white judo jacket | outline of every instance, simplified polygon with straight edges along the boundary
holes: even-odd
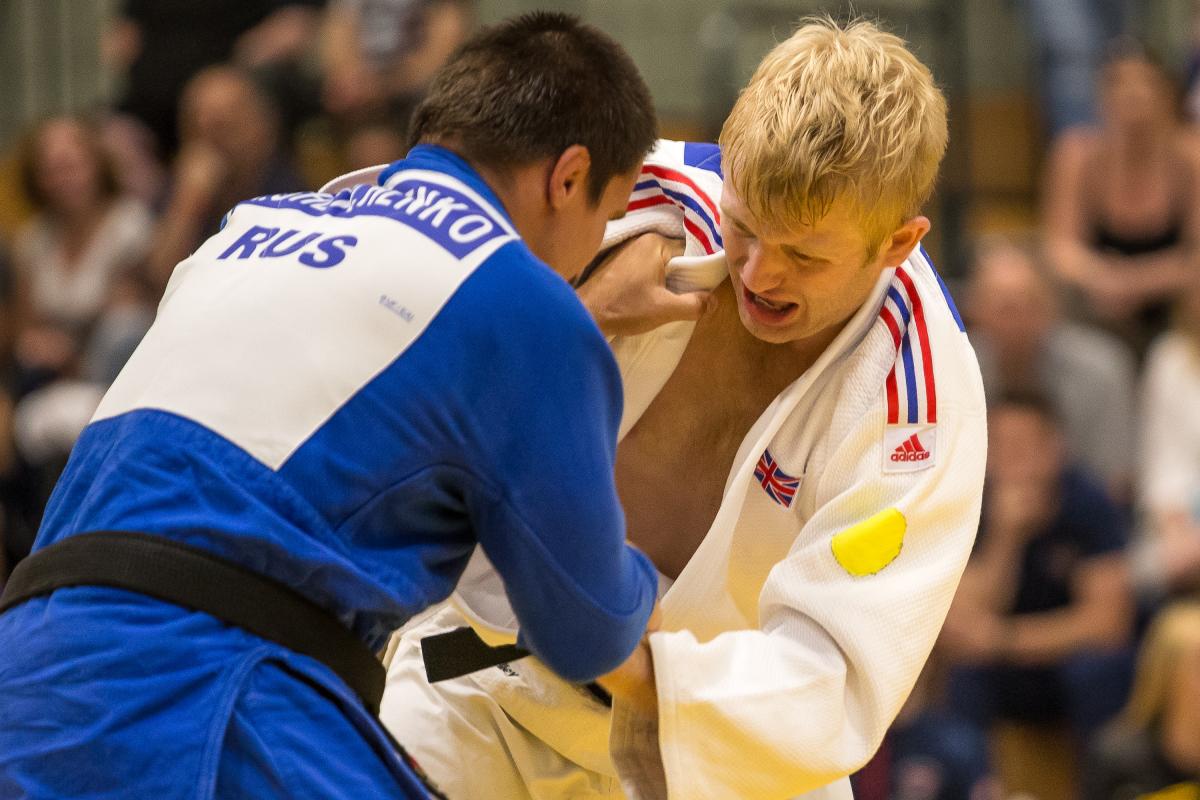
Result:
[[[745,436],[730,471],[719,513],[690,562],[662,596],[663,628],[650,636],[658,694],[658,717],[643,718],[617,702],[611,712],[586,692],[562,681],[531,658],[430,687],[422,684],[418,639],[467,620],[491,642],[502,641],[512,620],[499,579],[478,559],[460,584],[454,605],[404,633],[391,666],[382,718],[449,796],[461,800],[489,797],[678,799],[721,798],[849,798],[848,776],[872,756],[913,686],[932,648],[973,545],[980,509],[986,450],[985,404],[978,366],[953,304],[923,250],[917,248],[899,268],[884,271],[869,298],[817,362],[774,400]],[[660,203],[636,209],[609,229],[609,243],[649,227],[687,237],[687,251],[671,265],[670,280],[680,288],[712,288],[726,276],[717,233],[696,216],[695,203]],[[626,383],[625,433],[633,426],[678,364],[694,324],[678,323],[612,343]],[[668,194],[687,193],[716,217],[719,177],[684,164],[682,144],[663,142],[647,162]]]

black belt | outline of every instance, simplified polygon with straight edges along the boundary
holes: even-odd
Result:
[[[71,586],[104,586],[129,590],[209,615],[324,664],[351,688],[373,714],[378,714],[386,676],[384,668],[370,648],[329,612],[284,585],[203,550],[159,536],[142,533],[101,531],[75,535],[33,553],[17,565],[0,598],[0,613],[27,600]]]
[[[431,683],[457,678],[484,669],[501,665],[530,655],[529,651],[515,645],[488,646],[470,627],[460,627],[444,633],[423,637],[420,641],[427,680]],[[611,695],[597,683],[584,684],[582,688],[604,705],[611,707],[612,701]]]

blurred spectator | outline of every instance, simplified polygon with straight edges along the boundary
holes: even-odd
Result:
[[[404,130],[398,125],[387,120],[377,120],[364,123],[356,127],[347,138],[344,150],[345,171],[347,172],[371,166],[390,163],[403,158],[406,153]]]
[[[0,242],[0,393],[8,386],[11,372],[18,311],[15,286],[16,282],[11,261],[2,239]]]
[[[1116,51],[1101,72],[1101,122],[1097,127],[1068,131],[1058,138],[1049,159],[1045,211],[1047,250],[1052,267],[1067,284],[1081,293],[1082,314],[1106,325],[1127,340],[1140,355],[1153,337],[1165,329],[1170,303],[1198,271],[1200,252],[1200,155],[1196,134],[1180,125],[1174,87],[1165,71],[1138,48],[1127,44]]]
[[[1084,800],[1134,800],[1164,789],[1173,788],[1176,793],[1160,797],[1193,798],[1200,796],[1200,604],[1190,602],[1167,607],[1154,621],[1142,646],[1130,700],[1120,716],[1103,731],[1093,748],[1084,780]]]
[[[1000,787],[992,772],[987,736],[978,727],[959,716],[940,701],[944,680],[943,659],[936,648],[918,681],[876,755],[852,780],[855,800],[1001,800]]]
[[[403,125],[433,76],[470,34],[475,22],[475,2],[471,0],[332,0],[326,19],[323,44],[324,84],[322,92],[324,107],[334,115],[353,119],[368,114],[385,114]]]
[[[994,238],[982,241],[977,250],[967,294],[971,338],[979,358],[987,396],[999,397],[1016,390],[1046,395],[1060,415],[1070,457],[1105,482],[1111,496],[1123,502],[1131,500],[1135,445],[1133,436],[1135,367],[1132,354],[1121,342],[1108,335],[1061,319],[1053,286],[1036,262],[1036,250],[1006,239]]]
[[[1128,0],[1024,0],[1030,33],[1037,52],[1044,114],[1051,135],[1055,136],[1074,126],[1089,124],[1095,122],[1095,76],[1106,43],[1127,30],[1129,6]]]
[[[101,121],[99,127],[103,148],[112,162],[119,191],[126,196],[139,200],[149,208],[156,208],[160,204],[166,181],[166,171],[156,152],[156,146],[153,136],[146,127],[128,115],[110,114]]]
[[[28,135],[22,158],[22,172],[26,190],[37,212],[19,234],[14,249],[19,356],[59,349],[48,342],[60,335],[43,330],[47,325],[82,342],[87,331],[112,304],[115,286],[132,278],[144,262],[153,225],[151,214],[141,202],[119,194],[117,179],[93,126],[79,118],[58,116],[38,126]]]
[[[10,377],[12,361],[12,342],[15,331],[15,301],[11,268],[5,250],[0,246],[0,586],[2,586],[9,570],[8,501],[6,489],[10,481],[15,464],[15,456],[12,433],[12,399],[10,391]]]
[[[11,329],[13,378],[5,381],[6,393],[0,399],[0,488],[6,568],[10,569],[29,551],[46,502],[73,443],[104,391],[151,323],[153,313],[142,274],[155,223],[144,203],[121,192],[121,183],[94,124],[77,117],[55,117],[33,128],[24,142],[19,163],[24,186],[36,213],[15,239],[13,301],[4,326]]]
[[[1154,343],[1148,357],[1143,386],[1141,417],[1142,429],[1139,497],[1143,518],[1142,536],[1136,551],[1135,572],[1139,585],[1151,596],[1200,588],[1200,280],[1196,281],[1177,307],[1174,328]]]
[[[186,83],[203,67],[233,59],[245,67],[264,68],[303,57],[319,28],[321,0],[125,0],[124,9],[105,36],[104,48],[112,65],[129,71],[122,110],[143,121],[154,135],[163,156],[174,152],[177,144],[178,100]]]
[[[1195,123],[1200,122],[1200,2],[1193,1],[1193,5],[1190,35],[1190,48],[1185,77],[1185,110],[1186,116],[1190,122]]]
[[[82,380],[75,376],[79,361],[71,360],[61,368],[62,374],[53,381],[28,393],[14,407],[7,396],[0,397],[0,433],[9,449],[9,469],[0,471],[0,505],[4,511],[4,560],[9,571],[29,553],[53,488],[66,464],[75,440],[93,415],[105,390],[105,385]]]
[[[149,265],[151,276],[160,288],[165,285],[174,267],[211,234],[217,232],[222,215],[241,200],[268,194],[295,191],[305,188],[280,146],[278,115],[270,99],[244,71],[232,66],[222,65],[205,68],[186,85],[180,105],[181,148],[173,166],[173,178],[165,209],[154,238]]]
[[[954,664],[949,682],[949,708],[986,731],[997,720],[1068,725],[1081,744],[1123,705],[1132,657],[1127,647],[1134,613],[1124,556],[1125,534],[1123,517],[1096,482],[1066,460],[1065,441],[1049,402],[1034,394],[1013,394],[1003,397],[989,412],[988,471],[980,536],[946,622],[939,645]]]

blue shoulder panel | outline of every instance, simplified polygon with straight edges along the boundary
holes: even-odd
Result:
[[[721,152],[718,145],[711,143],[697,143],[687,142],[684,146],[684,161],[686,165],[707,170],[716,174],[723,179],[723,174],[721,166]]]
[[[364,216],[382,217],[403,223],[435,242],[456,258],[462,259],[481,246],[508,233],[487,209],[466,195],[443,184],[415,179],[401,181],[395,188],[363,185],[342,191],[335,195],[313,192],[273,195],[247,200],[245,204],[272,208],[297,210],[312,216],[325,216],[349,218]]]
[[[919,248],[922,255],[930,265],[934,275],[937,280],[948,307],[960,331],[965,332],[966,330],[965,325],[958,310],[951,294],[947,286],[936,268],[932,259],[922,244]]]

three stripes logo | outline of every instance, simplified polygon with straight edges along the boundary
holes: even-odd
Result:
[[[919,471],[934,466],[936,459],[937,425],[921,425],[887,425],[884,430],[883,471],[889,473],[902,473]]]
[[[932,454],[922,446],[917,434],[914,433],[899,446],[894,449],[890,456],[891,462],[915,462],[928,460]]]

